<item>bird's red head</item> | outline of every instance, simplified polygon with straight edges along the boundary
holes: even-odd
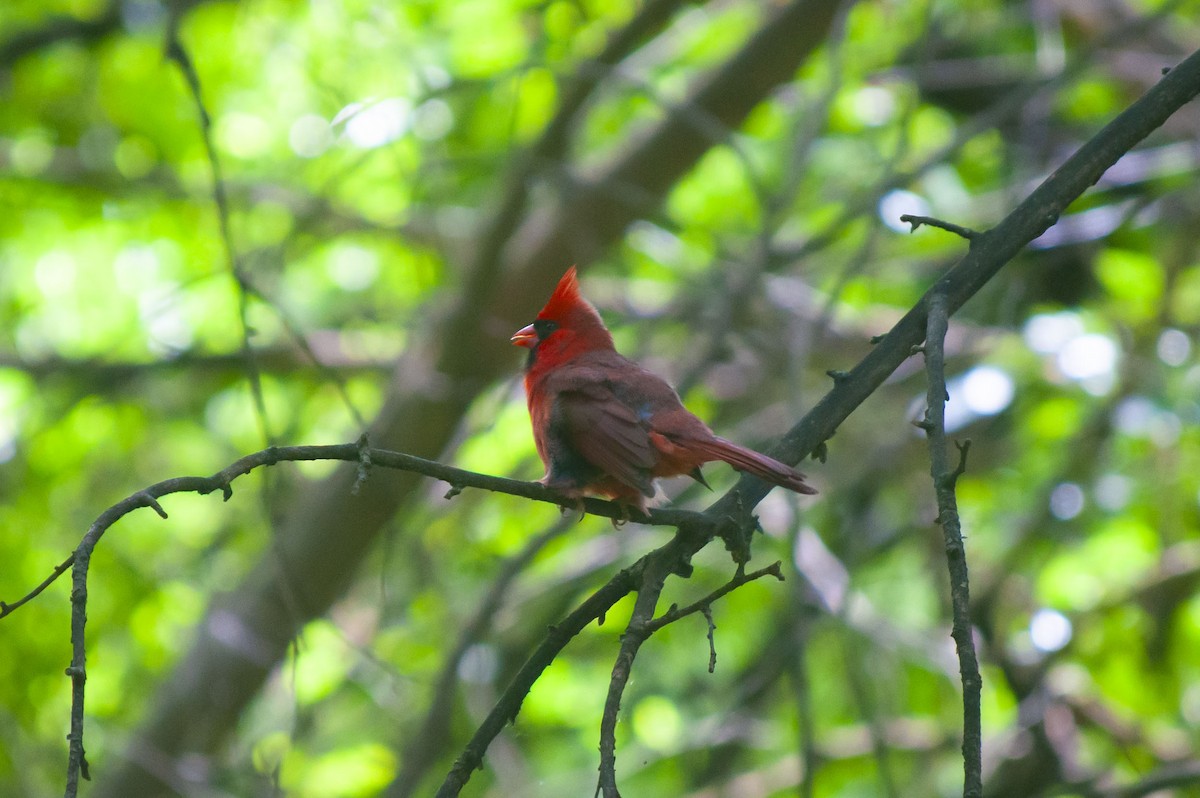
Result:
[[[612,338],[596,310],[579,292],[576,269],[573,265],[561,278],[555,290],[533,323],[519,330],[511,339],[512,343],[531,350],[530,365],[548,366],[567,361],[584,352],[613,348]]]

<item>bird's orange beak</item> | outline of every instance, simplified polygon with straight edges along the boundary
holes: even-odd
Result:
[[[530,324],[517,331],[510,339],[514,345],[532,349],[536,346],[539,338],[533,324]]]

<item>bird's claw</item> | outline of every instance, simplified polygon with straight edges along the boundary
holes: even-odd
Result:
[[[582,520],[586,515],[586,510],[585,503],[582,497],[564,495],[559,503],[560,511],[563,516],[565,516],[572,511],[579,512],[579,520]]]

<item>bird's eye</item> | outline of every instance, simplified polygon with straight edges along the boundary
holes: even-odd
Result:
[[[540,341],[546,338],[559,328],[559,323],[555,321],[547,319],[538,319],[533,324],[534,329]]]

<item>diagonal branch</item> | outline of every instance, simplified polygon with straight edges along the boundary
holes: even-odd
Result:
[[[507,723],[514,721],[525,696],[545,668],[572,639],[591,623],[603,617],[612,606],[636,587],[641,572],[646,566],[649,555],[619,572],[558,624],[552,627],[537,649],[532,653],[462,752],[436,794],[437,798],[450,798],[458,795],[473,771],[481,766],[486,749]]]
[[[1200,51],[1195,52],[1085,144],[999,224],[976,239],[965,257],[945,274],[892,329],[862,361],[835,381],[834,387],[783,438],[770,454],[793,465],[823,444],[839,426],[925,339],[929,305],[937,296],[949,315],[971,298],[1025,246],[1052,225],[1062,211],[1096,181],[1104,171],[1187,102],[1200,93]],[[644,581],[632,579],[633,569],[687,575],[691,556],[705,546],[718,533],[732,529],[752,530],[750,511],[766,494],[771,486],[745,475],[738,484],[703,513],[710,522],[702,527],[683,525],[671,542],[651,552],[609,582],[588,600],[589,607],[606,596],[612,603],[591,610],[597,618]],[[512,715],[536,677],[517,680],[505,691],[451,771],[438,794],[439,798],[455,797],[473,769],[481,764],[483,751]],[[543,659],[550,636],[521,670],[541,672],[550,662]],[[554,651],[566,645],[554,633]]]
[[[569,520],[563,519],[530,540],[520,551],[505,563],[478,605],[478,610],[461,631],[453,648],[446,658],[434,686],[432,698],[416,733],[409,737],[401,757],[401,768],[384,795],[388,798],[409,798],[414,795],[424,776],[436,763],[440,752],[450,739],[451,714],[458,683],[459,666],[468,648],[482,638],[503,606],[503,598],[515,580],[545,546],[569,529]]]
[[[928,302],[933,295],[944,295],[948,313],[954,314],[1028,244],[1055,223],[1062,211],[1086,191],[1113,164],[1200,92],[1200,51],[1195,52],[1168,73],[1145,94],[1083,145],[995,227],[977,236],[966,255],[938,281],[850,372],[846,373],[806,416],[791,429],[769,454],[793,465],[834,434],[839,424],[886,379],[924,341]],[[739,504],[752,507],[766,495],[769,486],[743,477],[735,492],[718,503],[729,512]]]
[[[700,599],[681,608],[674,605],[666,612],[646,624],[647,634],[653,634],[668,625],[690,615],[702,613],[716,601],[733,591],[750,582],[769,576],[779,581],[785,581],[781,568],[782,563],[777,561],[770,566],[748,573],[741,569],[729,582]]]

